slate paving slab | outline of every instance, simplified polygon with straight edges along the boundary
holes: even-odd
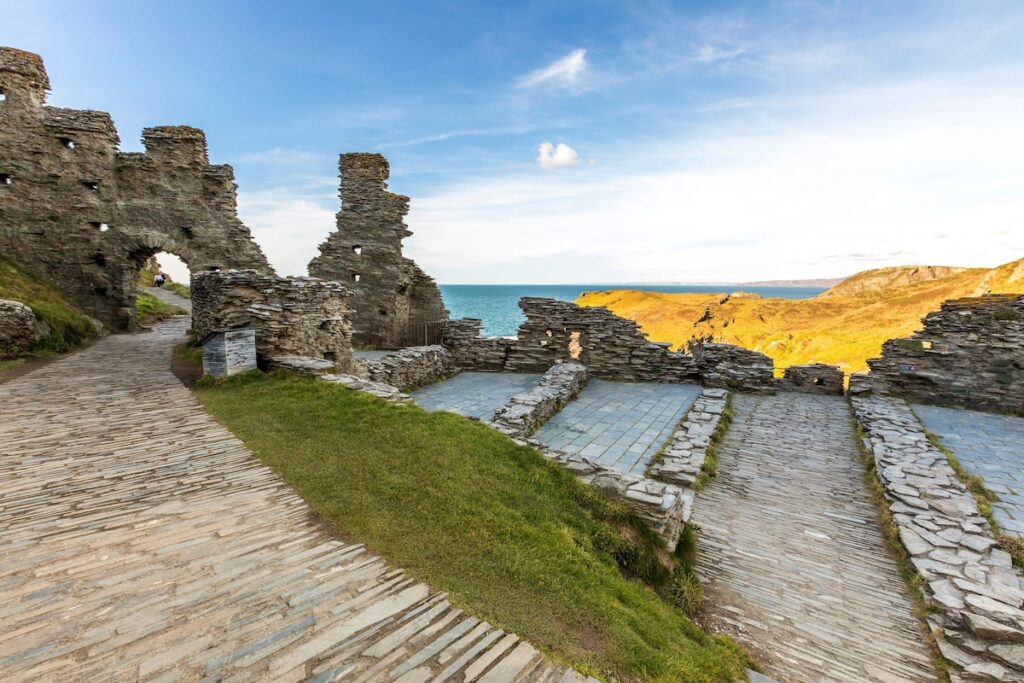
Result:
[[[643,474],[654,455],[669,439],[682,418],[700,394],[701,387],[689,384],[623,383],[592,379],[579,396],[538,430],[535,437],[546,446],[574,454],[580,454],[600,464],[628,473]]]
[[[868,493],[847,402],[839,397],[793,393],[771,396],[733,395],[733,421],[718,450],[717,476],[697,495],[691,520],[699,529],[697,572],[705,591],[703,623],[713,629],[730,633],[757,654],[773,677],[786,681],[936,681],[921,624],[912,612],[912,604],[894,561],[885,546],[876,511]]]
[[[411,397],[416,404],[428,411],[446,411],[469,417],[480,419],[489,419],[515,394],[532,389],[538,384],[541,378],[540,374],[512,373],[462,372],[449,379],[433,384],[411,393]]]
[[[584,681],[575,671],[550,663],[528,644],[451,606],[445,595],[409,578],[361,545],[340,541],[317,523],[308,505],[227,430],[215,422],[169,371],[172,346],[183,341],[189,320],[183,317],[155,325],[151,333],[109,336],[84,350],[0,386],[0,681],[320,681],[469,679]]]
[[[912,409],[927,429],[938,436],[942,444],[953,452],[958,460],[969,473],[982,477],[986,486],[1000,498],[991,505],[994,518],[1006,533],[1024,537],[1024,418],[935,406],[913,405]]]

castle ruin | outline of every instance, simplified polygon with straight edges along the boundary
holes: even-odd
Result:
[[[0,46],[0,251],[34,274],[60,286],[80,308],[114,330],[134,327],[136,285],[141,264],[158,252],[169,252],[181,258],[193,272],[232,268],[249,268],[271,274],[267,260],[236,212],[236,187],[231,166],[209,164],[204,132],[184,125],[146,128],[142,135],[146,153],[120,153],[118,135],[109,113],[45,106],[50,83],[41,58],[37,54]]]
[[[429,324],[447,319],[440,292],[433,279],[402,254],[402,240],[411,234],[403,220],[409,209],[409,198],[386,191],[390,165],[381,154],[349,153],[340,156],[340,194],[342,206],[337,216],[337,228],[320,247],[320,254],[311,261],[308,268],[310,276],[342,282],[353,292],[353,340],[356,345],[390,348],[427,343],[423,332]]]

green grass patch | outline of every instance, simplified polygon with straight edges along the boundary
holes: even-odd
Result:
[[[92,322],[70,302],[68,298],[55,286],[31,275],[6,258],[0,255],[0,299],[7,299],[22,302],[32,309],[37,318],[46,322],[52,334],[33,349],[33,354],[51,352],[64,352],[95,336],[97,331]],[[0,348],[0,356],[4,352]]]
[[[727,398],[725,407],[707,448],[705,452],[705,459],[700,472],[694,483],[694,488],[698,491],[702,490],[717,473],[717,458],[721,443],[733,420],[732,401],[732,394],[730,393]]]
[[[685,545],[675,557],[623,506],[580,482],[532,448],[520,446],[494,430],[452,414],[426,412],[414,406],[395,405],[330,384],[294,377],[255,373],[195,390],[206,408],[297,490],[326,522],[344,536],[363,542],[412,574],[449,593],[456,604],[506,630],[513,631],[560,660],[601,678],[628,681],[720,681],[741,679],[748,659],[730,639],[707,635],[670,603]]]
[[[159,299],[155,296],[147,293],[139,292],[136,297],[136,319],[139,324],[144,324],[168,319],[174,316],[186,314],[186,311],[180,307],[168,304]]]
[[[191,295],[189,286],[176,282],[168,282],[163,285],[163,289],[168,290],[186,299],[190,299]]]

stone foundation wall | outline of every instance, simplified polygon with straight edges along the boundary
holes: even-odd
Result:
[[[654,478],[674,484],[684,488],[693,488],[703,467],[712,438],[728,405],[728,391],[720,388],[705,388],[694,403],[680,426],[674,433],[660,460],[651,467],[650,474]]]
[[[359,374],[374,382],[379,382],[394,386],[404,391],[429,385],[454,375],[459,371],[451,354],[445,347],[438,345],[409,347],[377,360],[360,359],[357,363],[363,365]]]
[[[509,338],[481,338],[482,320],[472,318],[457,319],[446,322],[443,344],[450,350],[457,365],[463,369],[487,372],[499,372],[504,371],[509,353],[516,340]]]
[[[695,342],[690,347],[700,376],[705,386],[723,388],[756,393],[772,393],[774,389],[774,370],[773,361],[766,355],[729,344],[705,342]]]
[[[904,400],[881,396],[851,397],[853,411],[863,430],[902,542],[917,573],[924,579],[926,599],[938,610],[926,618],[944,657],[956,666],[952,680],[1024,681],[1024,580],[1012,564],[1011,556],[997,547],[992,530],[943,454],[929,442],[918,421]]]
[[[338,283],[308,278],[284,278],[263,274],[253,270],[230,270],[194,273],[192,280],[193,331],[201,339],[212,333],[249,326],[255,328],[257,353],[262,364],[277,356],[300,356],[327,359],[344,372],[352,368],[351,324],[349,320],[348,290]]]
[[[397,348],[424,342],[424,325],[447,319],[448,315],[435,282],[412,261],[402,256],[402,240],[411,234],[403,220],[409,209],[409,198],[387,191],[389,164],[381,154],[351,153],[340,155],[340,168],[342,209],[337,215],[337,228],[320,247],[320,254],[309,263],[309,275],[343,282],[353,293],[354,343],[385,348]]]
[[[882,392],[898,394],[913,401],[946,406],[1024,414],[1024,296],[989,295],[945,302],[939,311],[928,314],[923,320],[924,328],[909,338],[890,340],[883,345],[882,356],[868,361],[871,371],[868,379],[873,388]]]
[[[514,395],[507,404],[497,411],[492,419],[492,425],[511,436],[522,437],[532,434],[536,429],[562,409],[565,405],[579,394],[586,385],[588,378],[588,369],[577,363],[560,363],[547,370],[537,385],[531,390]]]
[[[134,326],[136,284],[140,266],[155,253],[165,251],[180,256],[193,272],[216,268],[252,268],[266,273],[272,272],[262,252],[236,214],[236,191],[231,166],[210,165],[203,131],[178,125],[148,128],[142,132],[145,154],[118,152],[119,137],[108,113],[44,106],[50,83],[39,55],[0,46],[0,88],[7,96],[0,104],[0,251],[30,272],[60,287],[81,309],[115,330]]]
[[[822,364],[810,364],[808,365],[797,365],[786,368],[783,380],[778,383],[779,388],[794,391],[840,395],[844,393],[844,374],[838,367]]]

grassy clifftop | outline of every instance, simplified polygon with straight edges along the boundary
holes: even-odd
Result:
[[[877,356],[885,340],[909,335],[920,328],[920,319],[948,299],[992,293],[1024,293],[1024,259],[991,269],[910,266],[861,272],[815,298],[801,300],[765,299],[755,295],[674,294],[629,290],[584,293],[576,302],[585,306],[606,306],[616,314],[637,321],[651,340],[672,342],[675,348],[683,348],[693,339],[707,338],[735,344],[765,353],[773,359],[777,367],[812,362],[838,364],[847,372],[867,370],[866,359]]]
[[[59,351],[66,351],[95,335],[97,331],[89,318],[76,308],[71,303],[55,286],[31,275],[3,256],[0,256],[0,298],[22,302],[30,307],[37,317],[49,325],[52,335],[40,345],[40,350]]]

